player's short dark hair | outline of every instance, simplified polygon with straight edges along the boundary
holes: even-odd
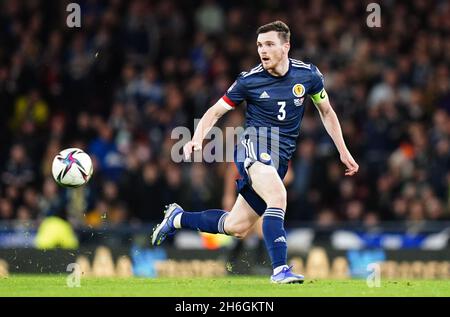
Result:
[[[283,22],[278,20],[264,25],[259,27],[256,32],[257,35],[268,32],[273,31],[277,32],[279,37],[282,41],[283,42],[289,42],[290,40],[290,30],[288,26]]]

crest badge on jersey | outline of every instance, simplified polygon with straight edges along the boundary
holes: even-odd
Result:
[[[292,89],[293,95],[299,98],[304,96],[305,92],[305,87],[301,84],[295,84]]]

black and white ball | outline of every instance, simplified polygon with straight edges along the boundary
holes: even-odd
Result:
[[[68,148],[58,153],[55,157],[52,164],[52,173],[55,180],[60,186],[74,188],[79,187],[87,183],[93,174],[93,165],[90,156],[82,150],[77,148]]]

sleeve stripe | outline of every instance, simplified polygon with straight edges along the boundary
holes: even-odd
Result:
[[[229,96],[223,95],[222,99],[230,106],[233,108],[237,105],[228,97]]]

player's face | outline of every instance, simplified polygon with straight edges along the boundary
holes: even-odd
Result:
[[[275,69],[283,59],[287,58],[287,56],[289,49],[289,42],[282,42],[276,31],[271,31],[266,33],[262,33],[258,35],[257,42],[258,53],[262,62],[262,66],[266,69]]]

